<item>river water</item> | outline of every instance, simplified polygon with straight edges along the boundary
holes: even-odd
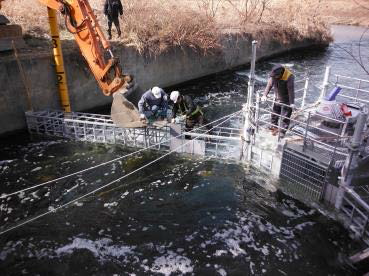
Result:
[[[3,275],[181,275],[354,275],[359,272],[344,263],[344,257],[351,254],[360,247],[343,227],[329,216],[327,211],[310,207],[276,190],[265,175],[255,169],[237,164],[208,159],[196,159],[175,155],[170,155],[135,174],[63,209],[52,213],[0,236],[0,270]],[[30,137],[24,134],[2,140],[0,152],[0,170],[2,193],[8,193],[62,176],[112,159],[134,151],[120,146],[71,142],[63,139],[49,139],[42,137]],[[161,155],[156,152],[145,152],[92,171],[28,192],[0,200],[1,216],[1,230],[57,207],[136,169]],[[366,78],[365,74],[345,53],[342,47],[356,46],[362,30],[356,27],[335,27],[334,32],[337,45],[333,44],[325,50],[300,51],[257,64],[258,87],[262,87],[269,70],[276,63],[289,64],[296,75],[309,74],[313,80],[321,81],[325,66],[330,64],[337,73]],[[205,106],[207,117],[213,119],[240,109],[245,99],[247,69],[219,74],[206,79],[176,87],[184,93],[192,95]],[[348,31],[357,35],[349,38],[343,34]],[[360,51],[368,53],[368,46]]]

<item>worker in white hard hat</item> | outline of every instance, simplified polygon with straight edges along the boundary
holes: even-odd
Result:
[[[201,125],[199,126],[206,124],[206,120],[203,112],[200,107],[194,103],[190,96],[186,95],[182,95],[177,91],[172,91],[170,95],[170,100],[174,103],[172,113],[173,118],[171,123],[175,122],[176,117],[181,116],[185,117],[185,126],[187,131],[192,130],[196,124]]]
[[[140,114],[140,118],[143,120],[153,121],[158,120],[162,120],[167,118],[168,102],[168,97],[162,88],[155,86],[149,90],[144,93],[138,103],[138,107]]]

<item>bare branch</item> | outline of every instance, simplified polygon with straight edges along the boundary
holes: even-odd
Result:
[[[353,51],[350,51],[339,45],[335,43],[332,44],[334,45],[346,52],[364,71],[369,75],[369,69],[368,71],[361,61],[351,52]]]
[[[366,6],[362,4],[357,0],[353,0],[357,5],[365,9],[369,10],[369,6]]]

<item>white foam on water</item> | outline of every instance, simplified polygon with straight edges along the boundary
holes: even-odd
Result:
[[[90,240],[81,238],[74,238],[73,242],[56,249],[54,252],[59,257],[66,255],[72,254],[76,250],[85,249],[89,251],[97,258],[103,261],[108,259],[109,257],[122,258],[126,257],[133,254],[135,247],[120,245],[113,245],[111,239],[105,238],[100,239],[95,241]]]
[[[312,226],[316,224],[313,222],[305,222],[300,224],[299,224],[295,226],[296,229],[302,231],[305,227],[310,226]]]
[[[35,172],[40,170],[43,168],[41,167],[37,167],[33,169],[32,168],[31,172]]]
[[[6,164],[9,164],[15,161],[16,159],[12,160],[0,160],[0,166],[2,166]]]
[[[227,276],[227,272],[222,268],[220,269],[218,269],[217,272],[222,276]]]
[[[168,251],[162,256],[156,258],[151,268],[149,268],[150,271],[156,273],[161,273],[166,276],[168,276],[172,274],[178,272],[183,274],[187,273],[191,273],[193,272],[193,268],[191,260],[184,256],[179,255],[176,253],[172,251]]]
[[[111,203],[105,203],[104,206],[105,207],[109,208],[118,206],[118,202],[113,202]]]

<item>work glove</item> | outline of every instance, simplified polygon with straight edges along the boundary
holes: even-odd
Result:
[[[157,105],[153,105],[151,108],[152,111],[154,112],[158,110],[159,108]]]
[[[171,121],[171,123],[175,123],[176,119],[175,121],[175,118],[172,118]]]
[[[262,101],[260,102],[266,102],[267,100],[267,96],[263,95],[260,100]]]
[[[140,114],[140,119],[142,120],[146,118],[144,114]]]

